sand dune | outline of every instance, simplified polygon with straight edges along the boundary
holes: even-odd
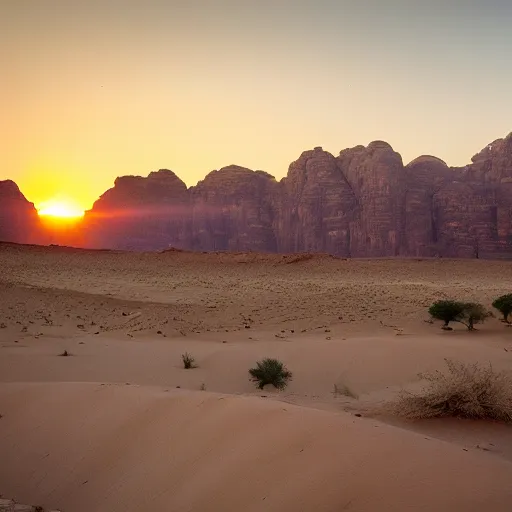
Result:
[[[434,299],[451,297],[482,302],[488,306],[494,297],[509,290],[510,262],[438,260],[341,260],[323,255],[197,254],[175,251],[153,254],[0,245],[0,455],[0,494],[24,503],[40,504],[67,512],[133,510],[203,511],[208,510],[396,510],[511,510],[512,498],[509,488],[512,464],[512,428],[500,424],[446,420],[409,423],[383,413],[381,406],[394,398],[400,389],[418,387],[418,372],[441,368],[446,357],[467,362],[491,363],[498,370],[512,370],[512,331],[493,318],[472,334],[460,326],[448,333],[426,322],[426,308]],[[256,390],[247,373],[256,360],[270,356],[280,358],[295,373],[286,391]],[[180,366],[182,353],[191,352],[200,366],[189,372]],[[354,396],[333,393],[335,385],[349,387]],[[65,349],[72,357],[57,357]]]
[[[3,450],[0,480],[15,495],[47,506],[57,503],[65,511],[83,512],[158,510],[195,511],[217,510],[240,511],[333,510],[450,511],[510,510],[512,464],[480,453],[466,452],[449,444],[367,420],[252,398],[236,398],[204,392],[163,391],[150,388],[91,384],[10,384],[0,387],[0,397],[5,416],[0,426]]]

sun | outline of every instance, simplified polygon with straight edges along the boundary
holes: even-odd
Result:
[[[40,204],[37,209],[39,216],[63,219],[77,219],[84,216],[84,210],[72,201],[59,199],[54,199],[52,200],[46,201]]]

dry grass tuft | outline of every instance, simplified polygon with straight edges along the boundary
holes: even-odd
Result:
[[[332,392],[335,398],[336,397],[342,395],[356,400],[359,398],[357,393],[356,393],[347,385],[343,383],[339,384],[334,383],[333,387],[333,391]]]
[[[503,372],[495,372],[490,364],[484,368],[476,363],[467,365],[463,363],[446,359],[448,372],[435,371],[419,375],[428,383],[421,392],[415,393],[403,391],[396,402],[392,404],[391,409],[394,414],[410,419],[421,419],[447,417],[451,417],[492,420],[506,422],[512,422],[512,378],[510,374]]]

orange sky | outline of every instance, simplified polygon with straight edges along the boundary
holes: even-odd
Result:
[[[435,154],[452,165],[463,165],[487,143],[512,131],[512,68],[508,65],[512,46],[512,3],[493,0],[479,6],[478,2],[381,0],[257,0],[164,0],[88,0],[3,0],[0,4],[0,57],[4,70],[1,87],[0,150],[0,179],[14,179],[28,199],[38,204],[53,198],[68,198],[86,209],[119,175],[146,174],[155,169],[171,168],[190,186],[211,170],[233,163],[270,172],[280,179],[302,151],[319,145],[336,154],[343,148],[377,139],[388,140],[407,162],[420,154]]]

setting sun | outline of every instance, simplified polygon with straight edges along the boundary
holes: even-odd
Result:
[[[63,200],[50,200],[40,204],[38,208],[38,215],[43,216],[66,219],[78,218],[83,217],[84,211],[78,205],[71,201]]]

